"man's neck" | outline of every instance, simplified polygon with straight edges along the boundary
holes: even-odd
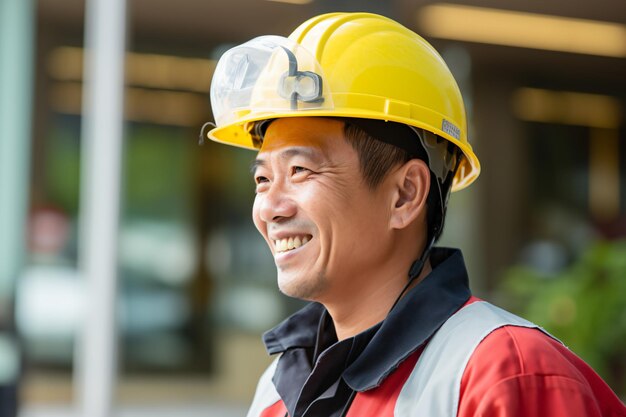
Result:
[[[393,278],[380,280],[373,289],[355,287],[352,296],[347,299],[324,303],[333,320],[338,340],[342,340],[356,335],[384,320],[406,285],[408,279],[406,271]],[[427,261],[420,275],[412,282],[407,290],[401,296],[405,295],[431,272],[431,263]]]

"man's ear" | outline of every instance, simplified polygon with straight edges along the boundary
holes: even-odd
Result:
[[[430,172],[428,166],[424,161],[417,159],[411,159],[399,168],[393,175],[393,195],[390,220],[390,226],[395,229],[403,229],[409,226],[419,217],[425,218],[426,214],[426,203],[430,185]]]

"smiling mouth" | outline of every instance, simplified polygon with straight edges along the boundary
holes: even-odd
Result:
[[[299,248],[308,243],[312,239],[312,235],[304,235],[302,236],[295,236],[278,240],[274,240],[274,248],[276,253],[282,253]]]

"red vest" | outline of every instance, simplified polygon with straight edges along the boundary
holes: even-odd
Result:
[[[559,342],[543,332],[533,324],[485,302],[472,298],[464,307],[446,321],[424,348],[413,353],[377,387],[367,391],[357,393],[346,417],[467,417],[472,416],[497,417],[626,417],[626,407],[592,369]],[[284,417],[287,410],[271,382],[276,367],[277,359],[262,376],[248,417]]]

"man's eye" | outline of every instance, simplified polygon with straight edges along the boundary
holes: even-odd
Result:
[[[269,181],[268,178],[267,178],[263,176],[256,176],[255,178],[255,182],[257,185],[260,184],[265,183]]]
[[[310,171],[309,169],[299,166],[295,166],[293,167],[292,168],[292,175],[297,173]]]

